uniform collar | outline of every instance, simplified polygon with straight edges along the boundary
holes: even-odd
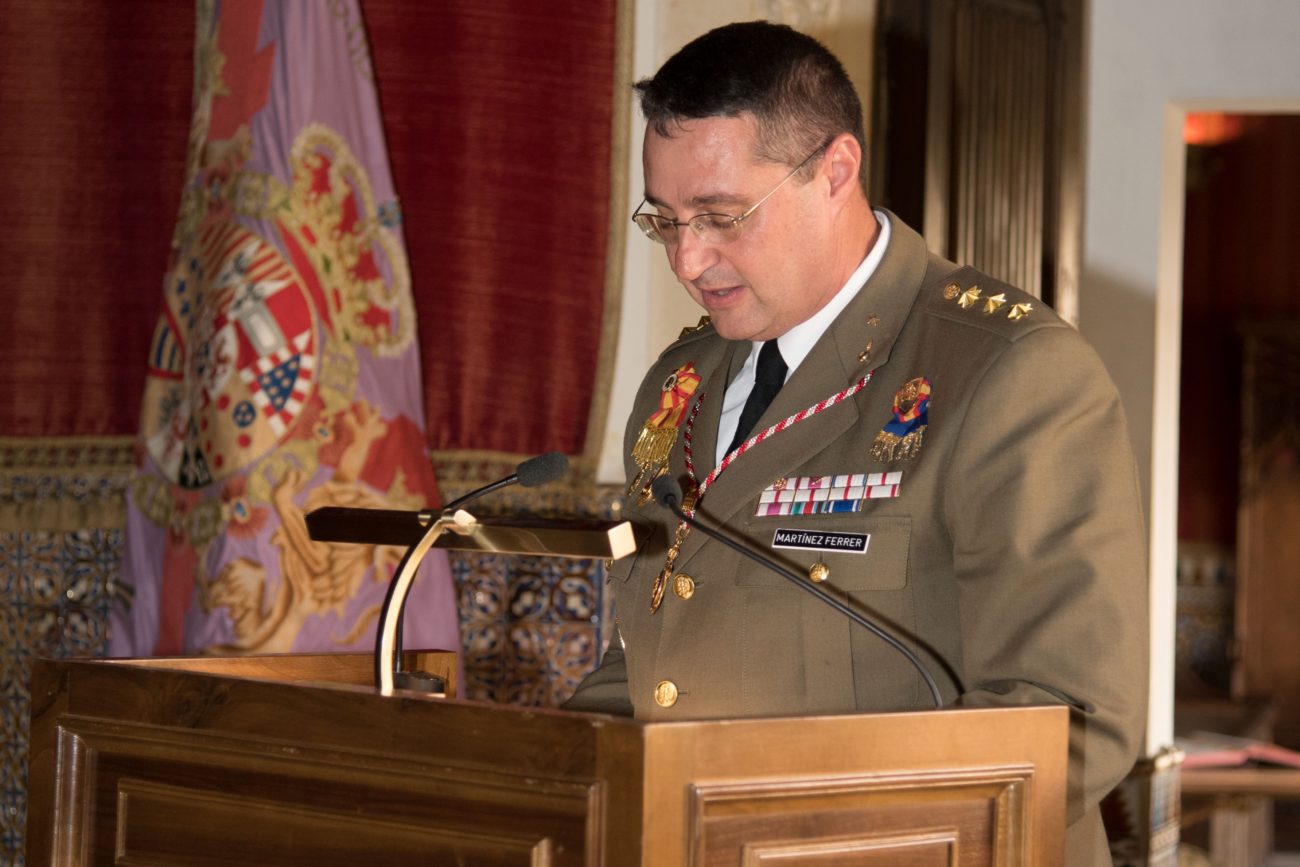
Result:
[[[873,212],[880,229],[877,239],[863,260],[832,299],[810,318],[792,328],[777,339],[781,355],[787,365],[787,380],[796,370],[830,326],[844,309],[855,297],[875,272],[887,249],[891,234],[891,224],[888,213],[878,209]],[[747,370],[753,368],[763,341],[754,341],[746,365]]]

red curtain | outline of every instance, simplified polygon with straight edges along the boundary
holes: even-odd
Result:
[[[462,4],[429,3],[425,0],[366,0],[365,6],[396,187],[401,197],[421,334],[430,445],[437,450],[483,449],[522,453],[582,453],[600,338],[610,187],[610,137],[613,103],[615,12],[614,0],[530,3],[519,0],[481,0]]]
[[[402,207],[420,325],[430,447],[434,449],[582,453],[595,375],[604,290],[615,47],[616,0],[533,3],[505,0],[452,4],[410,0],[363,0],[391,159]],[[130,435],[136,433],[148,349],[179,200],[190,115],[193,7],[177,0],[47,0],[9,5],[0,20],[0,275],[6,308],[0,327],[0,436]]]
[[[127,435],[137,431],[148,347],[161,296],[161,282],[180,199],[190,114],[193,43],[193,4],[164,0],[107,4],[90,0],[49,0],[39,3],[9,3],[0,17],[0,279],[4,309],[0,317],[0,436]]]

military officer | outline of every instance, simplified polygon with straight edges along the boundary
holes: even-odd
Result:
[[[861,109],[840,63],[818,42],[786,27],[758,22],[724,26],[693,41],[636,87],[648,125],[643,152],[645,201],[632,219],[665,249],[674,274],[709,319],[664,350],[639,389],[626,437],[629,516],[639,526],[639,552],[610,568],[618,626],[601,666],[584,681],[566,707],[669,719],[923,709],[932,704],[920,673],[886,643],[756,564],[681,523],[649,498],[649,484],[662,473],[682,481],[686,509],[833,591],[891,630],[920,656],[949,705],[1064,703],[1072,709],[1067,845],[1070,864],[1109,864],[1097,803],[1133,765],[1144,728],[1147,668],[1145,551],[1135,470],[1118,395],[1096,355],[1075,331],[1032,296],[928,253],[923,240],[896,217],[867,203]]]

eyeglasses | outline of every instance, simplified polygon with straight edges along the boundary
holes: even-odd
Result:
[[[719,245],[735,241],[740,237],[743,223],[766,201],[816,157],[823,153],[833,139],[829,139],[810,154],[771,190],[743,213],[739,215],[716,213],[699,214],[686,221],[679,221],[652,213],[641,213],[640,206],[630,219],[653,241],[674,247],[679,241],[678,228],[688,226],[702,242]]]

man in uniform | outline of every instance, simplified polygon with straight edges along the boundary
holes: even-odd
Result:
[[[630,518],[639,526],[640,550],[611,568],[618,627],[600,667],[582,683],[567,708],[625,713],[649,720],[925,709],[934,704],[918,670],[888,644],[757,564],[682,524],[649,498],[649,485],[661,473],[682,481],[687,510],[837,593],[911,646],[937,682],[946,706],[1064,703],[1072,709],[1067,845],[1069,864],[1109,864],[1097,803],[1131,768],[1143,736],[1147,687],[1147,580],[1139,494],[1120,401],[1102,365],[1078,333],[1032,296],[928,253],[922,237],[866,200],[861,106],[839,62],[818,42],[783,26],[756,22],[720,27],[689,44],[637,88],[648,126],[644,147],[645,200],[633,219],[650,238],[664,245],[673,273],[711,319],[667,348],[640,387],[626,437]]]

